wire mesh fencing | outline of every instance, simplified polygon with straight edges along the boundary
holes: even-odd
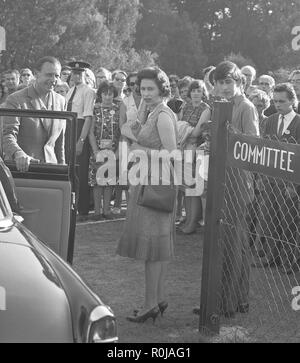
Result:
[[[221,284],[218,295],[218,313],[221,318],[220,323],[220,337],[226,341],[237,342],[300,342],[300,336],[300,186],[284,179],[272,177],[261,173],[255,173],[230,166],[226,167],[224,198],[218,244],[221,256]]]

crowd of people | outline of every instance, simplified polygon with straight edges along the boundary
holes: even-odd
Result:
[[[168,262],[173,256],[174,237],[176,233],[191,234],[199,232],[205,223],[205,186],[197,193],[186,193],[194,186],[180,185],[176,195],[177,202],[170,212],[147,207],[140,203],[141,185],[129,187],[117,184],[101,185],[97,179],[97,171],[103,163],[98,153],[107,149],[120,158],[120,142],[125,142],[131,150],[169,150],[191,151],[195,164],[196,151],[202,148],[209,152],[210,136],[208,132],[215,100],[225,100],[233,103],[232,126],[237,132],[258,137],[275,137],[283,142],[300,142],[300,119],[299,113],[300,87],[300,70],[293,71],[286,83],[278,84],[272,76],[264,73],[257,78],[255,68],[249,65],[239,68],[233,63],[226,61],[203,70],[203,79],[195,79],[188,75],[181,78],[174,74],[168,76],[156,66],[128,73],[120,69],[111,72],[104,67],[93,72],[88,62],[74,61],[62,66],[56,58],[45,57],[38,61],[33,72],[27,68],[20,70],[7,70],[2,75],[0,86],[0,107],[28,109],[65,110],[76,112],[78,121],[76,150],[79,182],[78,197],[78,221],[112,219],[120,215],[124,194],[127,208],[124,230],[117,249],[119,255],[145,261],[145,300],[142,308],[136,309],[128,319],[134,322],[142,322],[150,318],[155,319],[159,313],[163,314],[168,305],[165,295],[165,282]],[[230,269],[223,270],[222,310],[225,316],[231,317],[237,312],[243,313],[248,311],[249,275],[250,267],[247,258],[249,243],[242,221],[246,221],[255,193],[255,176],[246,172],[239,178],[232,170],[232,179],[237,183],[232,187],[237,213],[231,216],[229,229],[225,235],[231,237],[224,243],[230,245],[230,254],[223,258],[233,261]],[[53,121],[29,118],[28,122],[12,117],[5,117],[3,121],[3,144],[5,157],[16,161],[18,170],[25,172],[34,158],[44,162],[64,164],[69,160],[69,126],[59,120]],[[260,208],[262,212],[270,209],[269,200],[273,201],[273,209],[279,209],[286,199],[284,185],[275,188],[266,187],[261,191]],[[280,228],[274,230],[268,241],[262,241],[274,252],[275,248],[271,248],[290,225],[284,225],[284,214],[281,220],[275,212]],[[298,221],[297,195],[293,195],[290,203],[293,213],[292,222]],[[265,225],[261,224],[259,237],[268,235],[266,230],[272,221]],[[282,203],[272,197],[282,195]],[[282,267],[290,262],[286,260],[281,262]],[[236,294],[238,290],[243,290],[243,294]],[[241,258],[232,258],[231,253]]]

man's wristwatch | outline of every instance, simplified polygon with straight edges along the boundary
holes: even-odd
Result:
[[[79,142],[80,140],[83,144],[85,141],[85,139],[81,137],[80,139],[79,137]]]

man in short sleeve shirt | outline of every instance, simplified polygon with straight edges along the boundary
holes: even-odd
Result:
[[[69,63],[68,65],[72,70],[71,77],[71,81],[74,85],[69,91],[66,98],[67,100],[68,110],[77,113],[78,126],[77,127],[77,142],[76,147],[77,161],[79,165],[78,175],[79,179],[79,188],[78,205],[79,219],[83,220],[87,218],[89,211],[90,192],[88,182],[88,173],[90,153],[88,136],[92,121],[94,105],[95,103],[95,91],[86,84],[84,78],[85,70],[91,66],[87,63],[74,61]],[[66,150],[66,156],[68,156],[68,150]]]

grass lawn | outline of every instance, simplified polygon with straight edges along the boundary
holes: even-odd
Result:
[[[88,283],[104,302],[112,308],[117,318],[120,342],[129,343],[197,343],[205,341],[220,342],[300,342],[300,311],[293,311],[291,307],[293,296],[291,292],[294,286],[300,285],[300,275],[286,276],[271,268],[267,269],[261,269],[253,268],[251,272],[250,295],[250,314],[237,314],[236,319],[222,319],[220,335],[209,339],[198,332],[199,317],[192,313],[193,307],[199,306],[202,262],[203,236],[202,232],[189,236],[178,234],[175,246],[175,258],[170,264],[167,285],[167,299],[170,304],[162,319],[159,317],[153,326],[152,319],[143,324],[130,323],[126,320],[126,316],[131,315],[133,309],[140,306],[143,302],[144,284],[144,263],[120,257],[115,255],[116,245],[121,234],[123,221],[113,221],[111,222],[89,223],[77,225],[74,261],[74,268]]]
[[[184,236],[178,235],[175,247],[176,258],[170,264],[167,286],[167,294],[169,305],[162,319],[159,317],[153,326],[152,319],[143,324],[132,323],[126,320],[126,316],[131,315],[133,309],[141,305],[143,301],[144,285],[144,263],[120,257],[115,255],[117,243],[122,231],[122,221],[76,225],[76,240],[74,260],[74,268],[88,283],[104,302],[112,308],[117,318],[120,342],[153,343],[169,342],[174,343],[179,342],[196,343],[203,340],[198,331],[199,318],[191,312],[194,307],[200,304],[200,284],[202,252],[202,243],[203,235],[199,233],[191,236]]]

